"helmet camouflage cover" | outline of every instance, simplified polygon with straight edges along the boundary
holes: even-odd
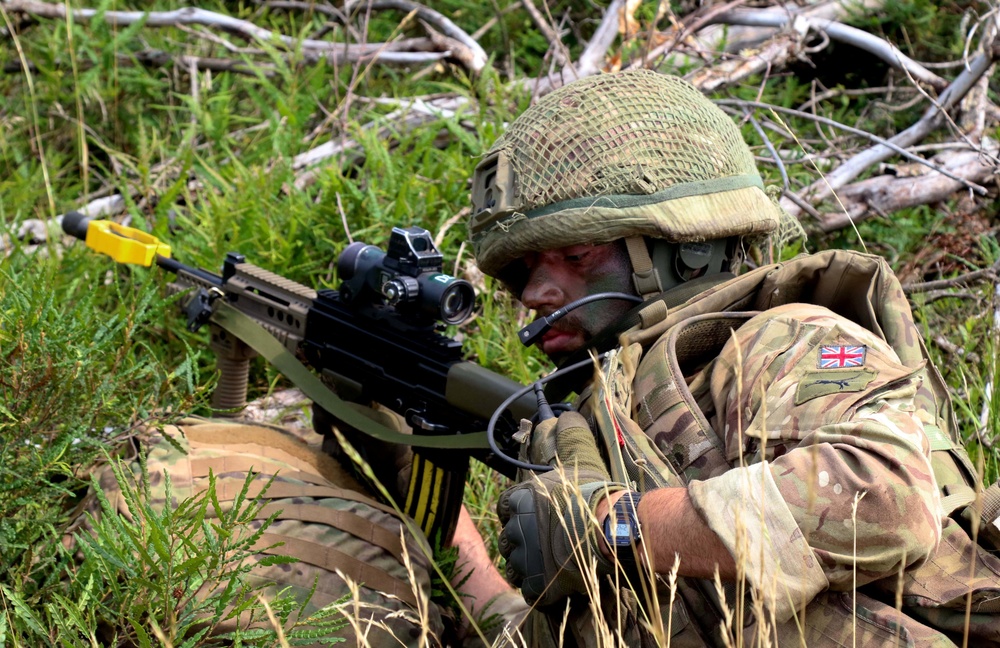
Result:
[[[480,270],[494,276],[525,253],[585,243],[600,244],[627,237],[644,236],[680,243],[740,236],[763,236],[777,229],[783,220],[779,209],[766,194],[751,153],[734,122],[690,84],[680,79],[644,69],[584,78],[547,95],[516,119],[476,168],[473,180],[473,213],[468,226]]]

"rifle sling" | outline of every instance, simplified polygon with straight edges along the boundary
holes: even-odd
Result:
[[[485,431],[458,435],[441,435],[437,436],[404,434],[388,428],[366,417],[349,407],[277,340],[254,320],[222,300],[218,300],[211,321],[242,341],[262,356],[310,399],[344,423],[380,441],[423,448],[466,450],[489,449]]]

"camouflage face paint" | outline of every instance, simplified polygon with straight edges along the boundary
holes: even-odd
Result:
[[[541,315],[547,315],[579,298],[602,292],[623,292],[634,294],[631,284],[631,268],[626,253],[619,243],[601,245],[576,245],[526,255],[524,261],[527,271],[527,280],[520,298],[525,305],[536,310]],[[583,347],[589,340],[622,317],[631,307],[630,303],[617,300],[594,302],[573,311],[559,321],[539,342],[540,349],[555,361]]]

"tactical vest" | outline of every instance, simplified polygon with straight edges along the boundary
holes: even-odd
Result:
[[[877,334],[893,348],[904,366],[924,374],[914,405],[936,415],[934,424],[924,424],[932,449],[931,463],[947,517],[942,523],[942,539],[933,559],[889,582],[874,582],[856,592],[823,592],[808,605],[804,629],[796,618],[767,632],[779,645],[838,646],[952,646],[967,630],[971,646],[1000,646],[1000,560],[987,550],[1000,550],[1000,484],[984,491],[958,436],[956,421],[945,383],[930,363],[901,286],[883,258],[844,251],[829,251],[754,270],[717,286],[674,309],[656,301],[640,313],[641,325],[622,336],[622,346],[603,369],[603,379],[587,399],[588,411],[609,455],[612,477],[644,491],[663,486],[685,486],[690,480],[709,478],[729,471],[734,465],[721,440],[704,415],[686,380],[694,370],[717,356],[734,331],[754,315],[785,304],[803,303],[823,306]],[[749,645],[755,640],[755,615],[749,600],[728,619],[723,608],[734,611],[737,592],[732,584],[719,590],[710,582],[680,578],[671,624],[671,645],[725,644],[717,629],[722,622]],[[656,343],[668,346],[656,355],[666,363],[642,362],[643,353]],[[978,546],[966,532],[970,526],[978,531]],[[661,603],[661,618],[668,619],[672,609]],[[734,627],[741,617],[746,627]]]
[[[429,601],[432,570],[429,545],[397,512],[366,495],[364,489],[334,460],[284,431],[256,425],[189,419],[161,431],[150,429],[138,434],[148,446],[147,464],[153,506],[176,506],[178,501],[206,493],[212,475],[215,497],[222,511],[229,511],[237,499],[263,498],[263,505],[249,524],[248,533],[273,516],[270,525],[260,533],[246,562],[253,565],[246,578],[251,585],[261,587],[266,600],[281,592],[307,604],[301,611],[304,616],[330,604],[339,604],[345,616],[357,620],[335,633],[352,643],[378,646],[437,644],[446,631],[442,609]],[[115,511],[128,519],[133,518],[110,467],[99,475],[100,486]],[[252,619],[245,612],[215,627],[213,633],[228,632],[237,628],[270,627],[268,619]],[[294,557],[298,562],[269,564],[267,556]],[[172,503],[166,502],[164,475],[170,475]],[[138,460],[128,464],[139,479]],[[241,496],[248,474],[252,479],[249,490]],[[196,596],[207,597],[213,593],[203,587]],[[208,516],[214,515],[214,506],[209,505]]]

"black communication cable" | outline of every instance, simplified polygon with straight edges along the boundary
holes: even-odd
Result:
[[[520,469],[538,472],[545,472],[551,470],[551,466],[527,463],[509,456],[499,448],[495,438],[495,427],[501,415],[509,405],[530,391],[535,391],[539,412],[543,419],[555,416],[542,391],[542,385],[556,378],[595,362],[593,358],[587,358],[578,362],[560,369],[511,395],[494,411],[487,428],[487,438],[492,452],[500,459]],[[519,331],[519,340],[526,346],[530,346],[559,320],[573,310],[596,301],[611,299],[623,300],[641,304],[642,298],[631,294],[619,292],[604,292],[590,295],[574,301],[546,316],[540,317]],[[604,359],[609,353],[605,352],[595,357],[599,360]]]

